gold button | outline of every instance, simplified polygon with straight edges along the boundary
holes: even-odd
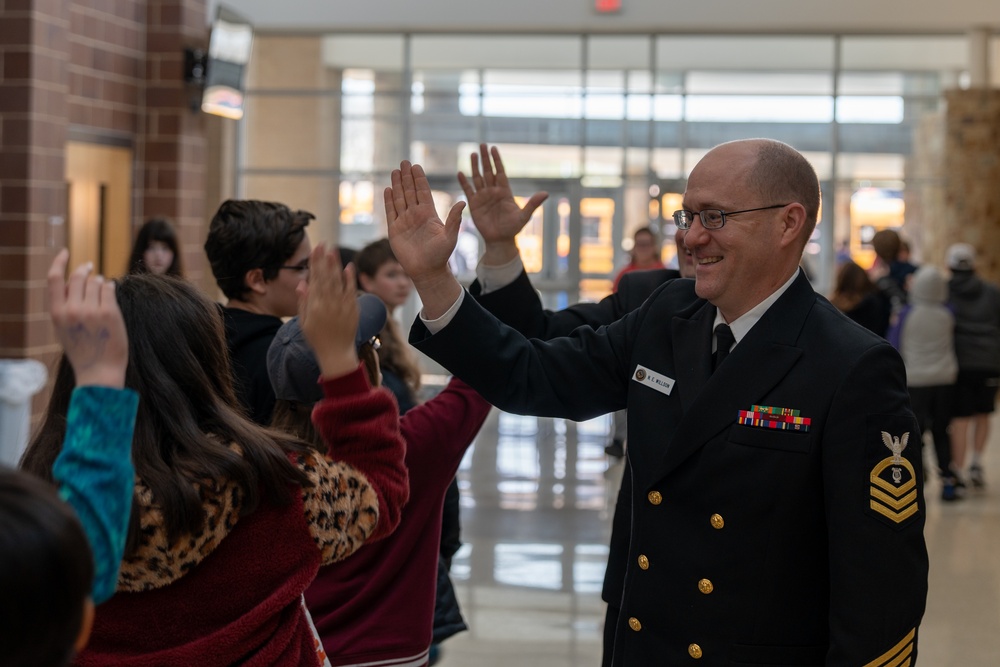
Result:
[[[688,648],[688,652],[691,657],[695,659],[699,659],[703,657],[703,652],[701,648],[698,644],[690,644]]]
[[[648,501],[653,505],[660,505],[663,499],[661,493],[657,491],[651,491],[648,495]]]
[[[642,626],[639,620],[634,617],[630,617],[628,622],[631,629],[637,632],[641,630]]]
[[[641,570],[646,570],[649,568],[649,559],[644,555],[640,555],[638,558],[638,564]]]
[[[710,580],[706,579],[701,579],[698,583],[698,587],[700,592],[707,595],[713,592],[714,586]]]
[[[722,529],[725,523],[723,517],[718,514],[714,514],[710,517],[710,521],[713,528],[718,529]]]

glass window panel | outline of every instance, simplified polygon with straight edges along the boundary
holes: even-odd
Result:
[[[655,92],[662,93],[683,93],[685,80],[684,73],[679,71],[657,71],[655,81]]]
[[[828,36],[812,37],[786,36],[738,36],[734,35],[718,36],[677,35],[657,37],[657,69],[685,70],[690,69],[773,70],[815,70],[832,69],[834,58],[834,39]]]
[[[413,73],[411,109],[414,114],[430,113],[437,114],[474,116],[479,114],[480,105],[479,101],[480,89],[478,72],[467,70],[418,70]]]
[[[483,115],[490,116],[554,118],[582,118],[583,101],[580,71],[536,71],[488,70],[483,73]]]
[[[965,36],[859,36],[843,37],[841,44],[841,70],[901,70],[962,71],[967,69],[968,48]]]
[[[734,94],[767,95],[777,94],[792,95],[818,95],[833,94],[833,78],[831,72],[728,72],[692,71],[687,74],[686,85],[686,92],[690,94]]]
[[[832,175],[832,166],[833,164],[832,153],[827,151],[801,151],[803,155],[816,171],[818,179],[822,182],[830,179]]]
[[[693,95],[685,98],[685,120],[692,121],[721,122],[779,122],[790,123],[813,122],[829,123],[833,118],[833,101],[831,97],[738,96],[716,95]]]
[[[588,94],[596,94],[618,92],[623,92],[625,83],[625,72],[620,70],[589,70],[586,75],[586,89]]]
[[[655,95],[653,100],[654,120],[678,121],[683,118],[684,106],[684,98],[679,95]]]
[[[621,182],[622,167],[624,156],[624,149],[617,147],[599,147],[589,146],[585,152],[584,172],[587,178],[600,180],[600,184],[593,179],[584,185],[593,186],[618,186]]]
[[[621,119],[625,117],[625,97],[622,95],[611,95],[597,94],[595,95],[587,95],[584,106],[585,110],[584,116],[589,119]]]
[[[881,95],[904,94],[904,76],[902,72],[883,71],[885,72],[844,72],[840,74],[838,81],[838,93],[849,95]]]
[[[587,68],[648,69],[650,62],[650,38],[646,36],[590,36],[587,42]]]
[[[626,106],[626,118],[633,120],[650,120],[653,107],[653,98],[648,95],[628,95],[625,102]]]
[[[496,144],[500,151],[508,178],[579,178],[582,165],[582,152],[579,146],[542,145],[506,143],[487,139],[491,145]],[[463,169],[468,169],[468,156],[471,151],[478,151],[478,145],[471,143],[461,145],[460,152],[463,157]]]
[[[652,73],[647,70],[629,70],[627,73],[627,90],[631,93],[651,93],[653,90],[653,82]]]
[[[340,214],[340,222],[345,225],[360,224],[372,224],[375,201],[375,187],[373,182],[369,180],[345,180],[340,182],[339,194]]]
[[[903,97],[877,97],[873,96],[863,97],[840,96],[837,102],[837,122],[844,123],[899,123],[903,121],[904,115]]]
[[[940,72],[930,72],[870,71],[868,72],[842,72],[838,81],[838,93],[849,95],[914,95],[939,96],[946,79],[952,79],[951,73],[944,78]]]
[[[446,36],[442,35],[416,35],[411,38],[411,61],[414,69],[453,69],[459,62],[464,68],[475,69],[497,68],[536,69],[541,64],[547,69],[572,69],[579,70],[582,66],[582,37],[553,35],[538,36],[504,35]]]

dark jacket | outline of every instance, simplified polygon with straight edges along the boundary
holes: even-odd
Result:
[[[227,307],[222,309],[227,343],[233,369],[233,379],[238,399],[254,422],[266,426],[270,424],[275,402],[275,394],[268,375],[266,360],[268,349],[283,321],[278,317],[253,313],[245,310]]]
[[[955,346],[960,370],[983,371],[1000,374],[1000,289],[995,285],[984,281],[972,271],[955,270],[949,284],[949,301],[954,310],[955,318]]]
[[[478,389],[488,401],[507,411],[582,420],[628,407],[630,439],[626,473],[615,522],[603,594],[610,607],[604,665],[685,664],[696,655],[700,665],[887,665],[900,655],[916,659],[916,632],[925,607],[928,562],[922,532],[925,515],[919,433],[910,408],[901,358],[886,341],[849,322],[800,276],[734,349],[718,372],[710,373],[711,329],[717,309],[695,296],[693,280],[670,281],[627,317],[601,329],[581,328],[553,342],[529,341],[500,324],[468,297],[449,326],[432,337],[418,320],[410,342]],[[793,409],[811,421],[808,430],[782,430],[738,423],[738,414],[757,405]],[[654,375],[670,386],[650,384]],[[461,342],[476,339],[474,351]]]

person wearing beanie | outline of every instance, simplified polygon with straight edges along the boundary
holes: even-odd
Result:
[[[949,300],[955,314],[955,346],[959,370],[956,384],[954,417],[952,425],[953,462],[957,470],[962,471],[969,455],[968,478],[976,488],[985,486],[982,459],[988,438],[990,414],[994,412],[1000,371],[1000,288],[978,276],[975,270],[975,248],[967,243],[955,243],[947,250],[947,262],[952,274],[949,284]]]
[[[402,512],[400,527],[393,535],[360,551],[349,559],[322,567],[304,597],[327,656],[333,667],[358,667],[366,665],[421,667],[430,664],[436,593],[439,589],[439,549],[442,527],[441,516],[446,492],[465,453],[492,407],[465,383],[453,378],[446,388],[429,401],[415,406],[398,419],[406,447],[405,459],[413,492]],[[272,426],[302,439],[321,452],[327,450],[308,417],[323,395],[316,381],[320,370],[296,317],[281,326],[267,354],[267,368],[277,398]],[[380,299],[370,293],[359,296],[361,320],[355,342],[371,383],[376,386],[381,376],[377,351],[379,334],[388,317]]]

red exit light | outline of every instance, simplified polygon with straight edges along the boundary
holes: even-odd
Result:
[[[621,11],[622,0],[595,0],[595,8],[598,13],[615,13]]]

